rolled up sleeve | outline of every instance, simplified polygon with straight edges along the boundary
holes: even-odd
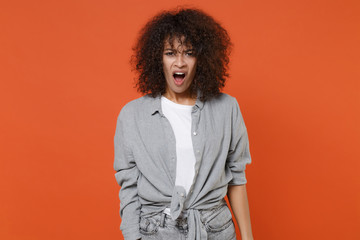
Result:
[[[114,140],[114,161],[115,177],[118,183],[121,187],[119,194],[120,202],[120,215],[122,220],[121,223],[120,228],[123,234],[125,240],[133,240],[141,238],[139,230],[140,202],[139,202],[137,188],[137,181],[139,174],[132,152],[127,142],[125,123],[126,116],[123,111],[119,115],[117,122]]]
[[[230,148],[228,154],[227,160],[227,164],[231,171],[233,177],[229,184],[230,185],[242,185],[247,183],[245,175],[245,171],[246,165],[251,163],[251,159],[249,147],[249,143],[247,131],[240,109],[238,104],[235,98],[234,99],[232,110],[232,128]]]

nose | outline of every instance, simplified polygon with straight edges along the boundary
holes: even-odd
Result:
[[[184,57],[182,53],[178,53],[176,56],[175,65],[176,67],[181,68],[185,66],[186,64],[185,60],[184,62]]]

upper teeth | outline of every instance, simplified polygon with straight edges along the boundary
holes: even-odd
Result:
[[[181,73],[175,72],[174,75],[185,75],[185,73]]]

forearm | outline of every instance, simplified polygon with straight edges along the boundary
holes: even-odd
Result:
[[[236,185],[230,186],[229,185],[227,194],[229,202],[236,220],[238,225],[240,229],[241,235],[242,240],[252,240],[253,238],[251,226],[250,214],[248,201],[246,189],[246,185],[245,184],[243,185]]]

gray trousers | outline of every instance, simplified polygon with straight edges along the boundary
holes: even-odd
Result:
[[[176,221],[172,220],[170,216],[164,213],[158,213],[151,216],[141,217],[140,224],[140,231],[142,236],[141,240],[187,240],[188,227],[186,216],[178,218]],[[236,240],[236,235],[231,213],[227,205],[223,205],[214,209],[204,210],[200,210],[201,220],[206,230],[208,240]]]

